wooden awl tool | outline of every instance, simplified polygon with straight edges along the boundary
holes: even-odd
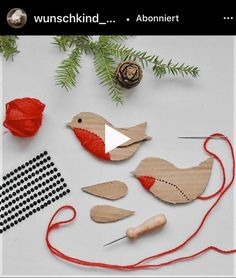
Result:
[[[103,246],[107,246],[125,238],[127,238],[133,240],[138,238],[144,234],[151,232],[160,230],[167,222],[166,216],[162,214],[158,214],[148,219],[138,226],[137,227],[129,228],[127,229],[126,234],[126,235],[120,238],[106,244]]]

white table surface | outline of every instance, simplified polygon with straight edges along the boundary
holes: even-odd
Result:
[[[170,161],[180,167],[189,167],[198,164],[207,157],[203,150],[201,140],[179,140],[176,136],[193,135],[207,135],[217,131],[221,132],[232,138],[233,130],[233,37],[158,37],[135,37],[127,41],[127,45],[158,54],[166,59],[198,65],[201,71],[198,79],[167,76],[160,80],[155,78],[149,68],[145,70],[142,82],[136,89],[126,92],[126,100],[123,106],[116,107],[109,97],[105,89],[100,86],[94,71],[91,57],[83,57],[82,68],[76,88],[69,92],[55,86],[54,73],[59,62],[64,56],[52,43],[52,37],[24,37],[19,39],[20,54],[16,56],[14,62],[3,62],[3,104],[17,97],[36,97],[46,104],[43,124],[38,134],[33,139],[21,139],[8,134],[3,135],[3,169],[5,173],[43,150],[48,150],[59,169],[62,173],[71,190],[70,194],[3,234],[3,274],[8,275],[109,275],[149,275],[153,276],[176,275],[233,275],[233,255],[226,256],[210,252],[197,259],[154,270],[145,270],[126,273],[124,272],[76,266],[60,260],[49,253],[44,240],[46,227],[50,218],[57,208],[64,204],[72,204],[77,210],[79,216],[73,224],[53,234],[51,238],[54,244],[66,254],[86,260],[120,264],[133,263],[145,257],[176,246],[192,233],[213,201],[202,201],[198,200],[186,205],[174,206],[163,203],[144,190],[137,180],[128,173],[136,168],[140,160],[148,156],[157,156]],[[70,130],[65,127],[65,123],[69,121],[73,115],[82,111],[89,111],[99,113],[117,126],[124,127],[148,121],[147,133],[152,136],[154,140],[145,143],[131,159],[117,164],[97,160],[83,149]],[[209,245],[214,245],[228,249],[233,248],[233,194],[230,190],[220,204],[216,207],[202,230],[196,238],[182,250],[159,261],[191,254]],[[125,240],[104,249],[101,245],[123,235],[126,228],[136,224],[157,213],[165,213],[168,219],[168,225],[159,234],[155,233],[133,242]],[[80,188],[84,186],[116,179],[126,182],[129,188],[129,194],[124,198],[114,202],[101,199],[82,192]],[[110,224],[97,224],[89,219],[90,208],[97,204],[108,204],[136,211],[135,215],[119,222]],[[230,174],[230,158],[228,150],[222,142],[216,141],[210,145],[223,159]],[[205,195],[213,192],[220,186],[221,174],[216,162]]]

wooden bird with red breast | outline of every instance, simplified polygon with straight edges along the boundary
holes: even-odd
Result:
[[[105,119],[99,115],[89,112],[83,112],[73,117],[71,122],[67,124],[74,132],[76,136],[80,141],[83,147],[92,154],[97,157],[101,159],[116,161],[119,161],[127,159],[133,155],[138,149],[142,142],[151,139],[151,137],[146,135],[145,131],[147,124],[146,122],[131,127],[125,128],[117,128],[115,127]],[[108,152],[105,152],[105,125],[110,127],[130,138],[128,141]]]
[[[145,189],[152,193],[153,195],[166,202],[175,204],[180,203],[186,203],[190,202],[195,199],[202,194],[206,187],[209,181],[211,175],[213,163],[213,158],[209,158],[204,161],[197,166],[189,168],[183,169],[178,168],[174,165],[167,161],[159,158],[153,157],[148,157],[141,161],[140,163],[133,173],[135,177],[137,177]]]

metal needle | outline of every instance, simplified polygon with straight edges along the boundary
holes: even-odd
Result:
[[[102,246],[104,247],[114,243],[125,238],[127,238],[127,235],[124,236],[120,238],[110,242]]]
[[[167,221],[165,215],[161,214],[158,214],[148,219],[138,226],[133,228],[128,228],[126,232],[126,235],[113,241],[108,243],[102,246],[107,246],[109,245],[125,238],[129,238],[131,240],[137,239],[138,238],[144,234],[147,233],[154,231],[156,231],[160,229],[165,225]]]
[[[177,138],[181,139],[206,139],[209,137],[205,136],[181,136]],[[214,139],[218,140],[222,138],[223,138],[223,136],[220,136],[216,137],[212,137],[212,139]]]

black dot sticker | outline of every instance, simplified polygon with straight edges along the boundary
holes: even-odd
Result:
[[[67,186],[57,169],[52,161],[51,157],[46,150],[3,176],[4,183],[0,187],[0,196],[2,204],[1,209],[2,213],[0,215],[2,220],[0,224],[0,233],[4,232],[54,202],[70,192],[69,190],[63,191]],[[58,186],[62,181],[64,185]]]

